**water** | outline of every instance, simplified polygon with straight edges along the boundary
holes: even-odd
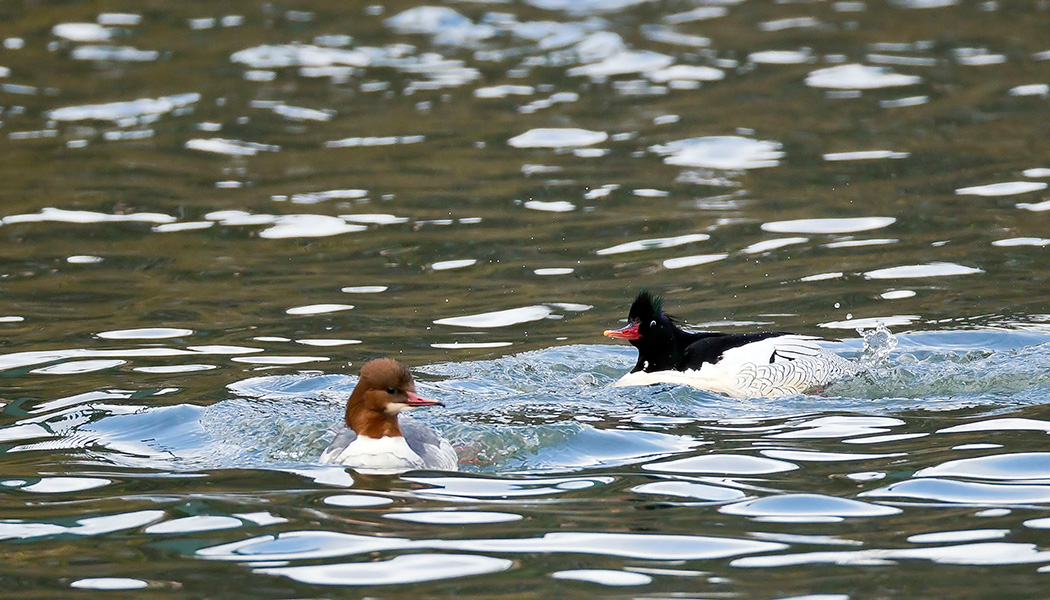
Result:
[[[110,3],[4,6],[0,53],[0,330],[0,529],[5,597],[479,597],[523,596],[809,598],[1038,598],[1050,568],[1049,319],[1046,302],[1049,7],[998,2],[657,3],[533,0],[496,3],[191,3],[149,8]],[[809,396],[739,401],[684,387],[609,388],[636,360],[633,349],[606,341],[640,287],[664,293],[668,310],[697,328],[786,330],[844,338],[845,355],[867,362],[867,372]],[[421,391],[448,406],[412,414],[447,435],[460,454],[461,472],[370,476],[316,464],[362,363],[387,354],[411,366]],[[893,333],[860,338],[881,323]]]

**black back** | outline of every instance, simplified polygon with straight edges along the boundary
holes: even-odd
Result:
[[[732,334],[716,332],[692,332],[683,330],[676,319],[662,311],[662,298],[644,290],[637,296],[628,314],[629,323],[637,323],[640,337],[629,342],[639,350],[638,361],[632,371],[654,372],[668,370],[682,371],[700,368],[703,363],[717,363],[726,351],[751,343],[788,334],[784,332],[764,332],[740,334]]]

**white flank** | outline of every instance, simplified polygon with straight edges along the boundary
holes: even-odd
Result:
[[[740,398],[771,397],[804,393],[837,379],[856,373],[860,369],[856,364],[822,348],[815,337],[800,335],[784,335],[758,341],[725,351],[720,361],[715,364],[704,363],[700,369],[681,371],[672,370],[649,373],[641,372],[629,373],[614,383],[615,387],[647,385],[662,383],[680,384]]]

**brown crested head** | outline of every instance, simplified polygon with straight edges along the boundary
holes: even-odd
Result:
[[[359,434],[374,438],[402,435],[396,418],[400,412],[421,406],[440,405],[439,402],[420,397],[415,392],[414,380],[408,369],[398,361],[387,358],[371,360],[362,367],[359,379],[347,403],[346,416],[346,425]]]

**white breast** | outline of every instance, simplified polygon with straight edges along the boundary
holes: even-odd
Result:
[[[331,448],[322,454],[320,461],[325,464],[337,464],[347,466],[366,474],[397,474],[408,470],[425,468],[423,459],[412,450],[402,436],[374,438],[358,435],[354,441],[338,452],[330,452]]]

